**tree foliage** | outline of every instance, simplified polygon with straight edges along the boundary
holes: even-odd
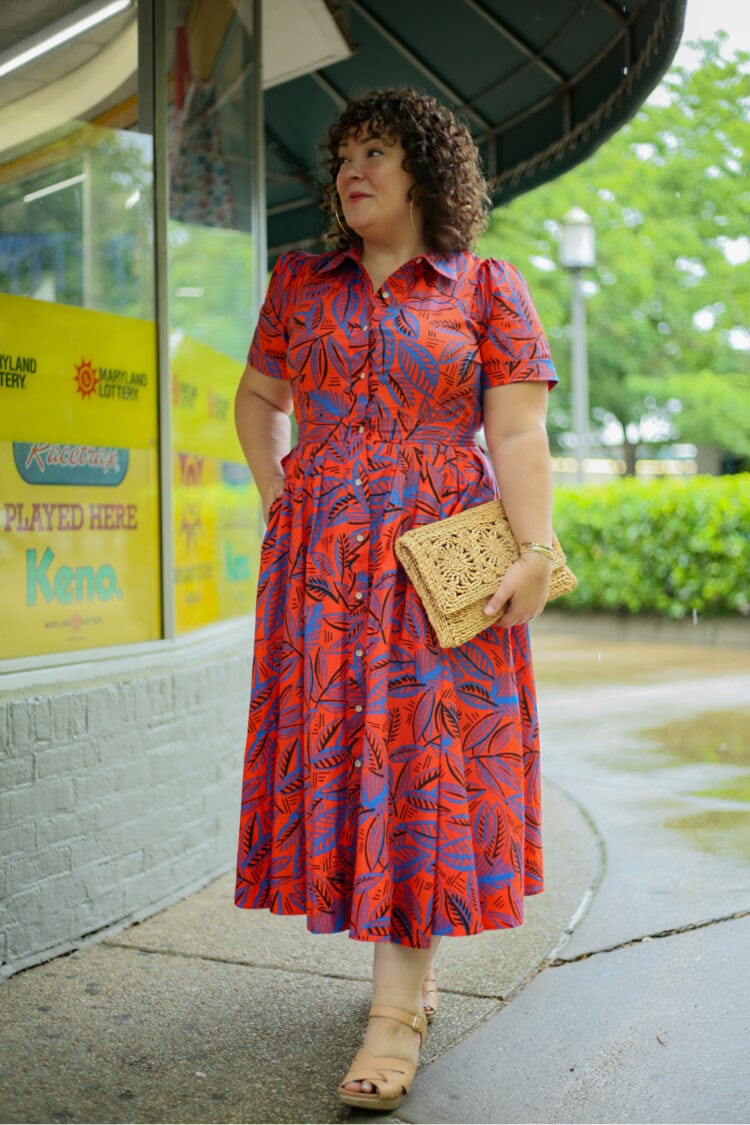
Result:
[[[703,442],[702,409],[713,410],[710,441],[738,454],[747,450],[731,420],[732,408],[746,402],[750,354],[750,320],[747,295],[750,290],[750,185],[747,174],[750,110],[750,54],[738,51],[730,59],[721,52],[726,40],[721,32],[714,41],[700,40],[700,65],[692,70],[675,66],[637,116],[579,168],[495,211],[479,252],[515,261],[526,277],[550,339],[562,384],[551,405],[551,432],[558,440],[570,424],[570,281],[557,262],[561,219],[572,206],[582,206],[593,218],[597,240],[597,267],[589,273],[587,312],[592,434],[610,437],[619,425],[629,443],[670,438]],[[717,396],[723,407],[712,409]]]
[[[652,422],[662,422],[664,434],[684,436],[697,445],[714,447],[731,452],[741,458],[750,458],[750,376],[747,372],[717,374],[711,371],[691,372],[687,378],[682,375],[667,376],[659,381],[659,390],[663,398],[659,403],[652,398],[652,380],[647,377],[632,379],[634,393],[641,389]],[[658,426],[651,427],[658,432]]]

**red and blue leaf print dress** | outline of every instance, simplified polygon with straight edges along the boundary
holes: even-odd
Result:
[[[549,350],[523,280],[512,265],[466,253],[426,256],[406,263],[375,293],[354,249],[316,256],[294,251],[279,258],[248,356],[257,371],[291,381],[299,442],[283,460],[285,491],[272,505],[262,546],[236,884],[236,905],[307,916],[307,929],[319,933],[347,930],[354,939],[427,947],[432,935],[466,935],[522,923],[524,895],[542,891],[539,752],[535,690],[527,627],[489,628],[459,648],[441,649],[416,594],[394,554],[394,540],[404,531],[499,495],[491,462],[477,443],[484,388],[517,381],[556,381]]]

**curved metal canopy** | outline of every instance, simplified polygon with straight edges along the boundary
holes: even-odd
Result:
[[[329,5],[353,47],[350,58],[268,90],[265,96],[268,245],[271,259],[290,246],[313,248],[320,246],[319,147],[332,116],[351,98],[374,86],[411,85],[434,95],[460,114],[479,144],[491,182],[493,200],[498,205],[561,174],[583,160],[635,113],[669,66],[682,35],[686,0],[365,0],[344,0]]]

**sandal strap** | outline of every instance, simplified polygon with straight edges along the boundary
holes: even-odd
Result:
[[[376,1087],[376,1092],[361,1093],[360,1097],[364,1100],[375,1102],[382,1099],[388,1099],[407,1094],[416,1072],[416,1064],[403,1058],[375,1055],[363,1048],[356,1055],[348,1072],[339,1087],[340,1092],[348,1093],[345,1088],[347,1083],[367,1081]]]
[[[428,1024],[424,1013],[415,1013],[394,1007],[379,1005],[372,1005],[369,1012],[370,1016],[379,1016],[393,1019],[418,1032],[423,1043],[426,1033]]]

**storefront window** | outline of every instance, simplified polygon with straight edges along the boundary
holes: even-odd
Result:
[[[54,10],[59,19],[0,33],[0,357],[0,653],[2,659],[66,652],[161,637],[157,351],[154,303],[153,140],[139,123],[138,4],[126,1],[99,6],[59,3]]]
[[[252,4],[216,4],[195,0],[189,5],[171,3],[172,93],[169,118],[170,215],[168,233],[171,323],[170,344],[173,421],[175,599],[177,632],[252,611],[262,519],[257,496],[234,431],[233,398],[248,348],[254,301],[253,195],[254,191]]]

